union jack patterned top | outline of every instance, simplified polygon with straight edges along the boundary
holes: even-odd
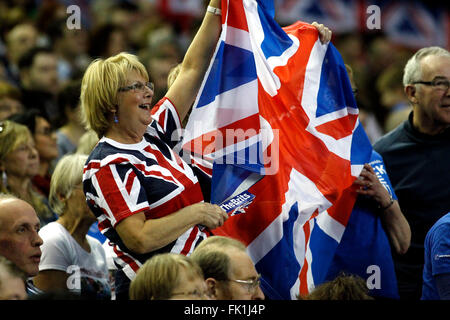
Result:
[[[125,246],[115,229],[116,225],[124,219],[140,212],[144,212],[146,219],[154,219],[163,217],[189,205],[203,201],[203,195],[197,178],[190,167],[172,149],[178,141],[172,141],[172,134],[181,127],[180,118],[175,108],[168,98],[163,98],[152,110],[153,120],[147,129],[141,142],[134,144],[122,144],[105,137],[101,138],[99,142],[90,155],[84,168],[83,185],[88,205],[97,218],[99,230],[107,237],[113,246],[115,255],[114,260],[115,264],[132,280],[140,266],[152,256],[158,253],[171,252],[189,255],[198,243],[210,234],[206,229],[202,231],[196,226],[189,229],[175,241],[158,250],[145,254],[137,254],[132,252]]]

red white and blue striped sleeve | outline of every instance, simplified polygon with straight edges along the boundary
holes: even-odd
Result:
[[[172,148],[178,143],[181,137],[182,133],[182,129],[181,120],[179,115],[175,107],[171,101],[166,97],[164,97],[153,107],[151,113],[154,120],[149,126],[155,129],[160,139],[166,143]]]

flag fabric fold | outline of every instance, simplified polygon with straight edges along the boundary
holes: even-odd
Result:
[[[262,277],[262,289],[270,299],[294,299],[299,295],[307,294],[316,285],[324,281],[335,250],[342,237],[356,198],[352,184],[370,157],[372,148],[358,119],[358,111],[342,58],[332,44],[322,44],[318,38],[317,29],[300,21],[283,29],[274,21],[274,9],[272,1],[252,0],[222,0],[222,32],[217,47],[195,103],[182,142],[184,154],[194,157],[191,163],[212,176],[211,202],[219,204],[245,191],[255,196],[244,212],[232,215],[222,227],[212,231],[216,234],[228,236],[242,240]]]

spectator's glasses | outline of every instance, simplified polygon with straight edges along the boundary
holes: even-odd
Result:
[[[151,90],[153,93],[154,89],[154,85],[152,82],[148,82],[144,83],[138,81],[138,82],[135,83],[129,86],[123,87],[118,89],[119,92],[124,92],[132,90],[133,92],[137,93],[141,93],[145,91],[145,88],[147,88]]]
[[[434,87],[436,89],[446,91],[449,89],[450,83],[448,79],[442,77],[438,77],[430,81],[416,81],[411,84],[421,84]]]
[[[229,279],[226,281],[232,281],[240,284],[245,286],[247,289],[249,294],[250,293],[254,293],[257,288],[259,288],[261,281],[261,276],[259,273],[256,278],[246,280],[234,279]]]

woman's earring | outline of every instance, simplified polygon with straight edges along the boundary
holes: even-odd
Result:
[[[119,122],[118,118],[115,112],[114,115],[114,122],[117,123]]]
[[[7,175],[5,171],[3,171],[2,174],[2,184],[5,189],[7,186]]]

